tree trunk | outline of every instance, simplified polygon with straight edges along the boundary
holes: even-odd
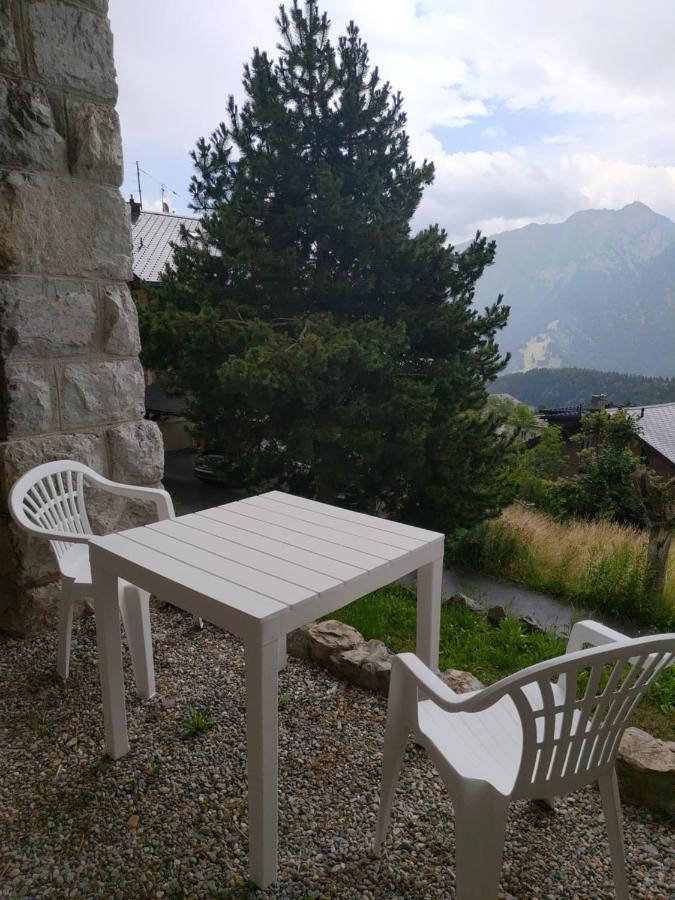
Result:
[[[659,597],[663,597],[665,586],[668,555],[673,535],[672,528],[661,525],[650,527],[648,550],[648,561],[654,573],[655,581],[655,587]]]

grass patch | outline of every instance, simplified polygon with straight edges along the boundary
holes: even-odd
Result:
[[[442,670],[449,667],[469,671],[487,685],[512,673],[541,661],[564,653],[566,641],[553,633],[526,633],[517,619],[507,618],[496,628],[491,627],[483,617],[465,608],[450,609],[443,605],[441,616],[439,663]],[[404,587],[390,586],[360,599],[330,616],[352,626],[361,632],[366,640],[381,639],[394,653],[415,651],[416,619],[416,603],[414,594]],[[645,697],[633,716],[632,723],[663,739],[673,739],[673,714],[675,710],[675,672],[672,668],[663,674]]]
[[[186,718],[181,722],[187,736],[195,737],[211,729],[216,723],[215,717],[208,713],[204,713],[192,706],[188,711]]]
[[[598,610],[624,621],[631,621],[666,631],[673,624],[675,605],[675,554],[671,554],[664,600],[659,600],[654,594],[651,574],[647,562],[647,537],[645,532],[607,522],[576,521],[561,523],[541,512],[515,504],[503,512],[499,519],[483,523],[447,543],[446,560],[450,563],[521,583],[532,589],[566,599],[574,605]]]

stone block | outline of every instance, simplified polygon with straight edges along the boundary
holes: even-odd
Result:
[[[21,72],[21,57],[17,43],[13,17],[13,5],[11,1],[9,2],[3,2],[0,6],[0,70],[14,74]]]
[[[102,433],[55,434],[32,438],[19,439],[0,444],[0,470],[5,472],[5,487],[7,491],[19,477],[41,463],[65,459],[70,459],[81,462],[107,477],[108,472],[106,446]]]
[[[108,435],[112,471],[111,476],[113,480],[129,484],[158,484],[163,476],[164,461],[162,436],[156,423],[148,420],[140,420],[135,422],[124,423],[108,430]]]
[[[42,583],[49,579],[54,579],[60,575],[55,557],[48,540],[29,535],[12,523],[9,527],[12,533],[13,545],[17,553],[17,573],[19,582],[23,584],[31,584]]]
[[[13,227],[0,230],[0,273],[58,275],[131,281],[131,244],[127,207],[118,191],[111,187],[60,177],[4,171],[0,173],[0,222],[11,222]]]
[[[0,164],[16,166],[36,170],[50,170],[66,172],[66,142],[57,129],[49,98],[44,88],[31,82],[0,77]]]
[[[141,349],[138,325],[138,316],[135,303],[126,285],[107,285],[103,290],[104,351],[112,355],[125,356],[137,356]]]
[[[140,526],[156,520],[157,514],[155,505],[145,501],[129,500],[125,498],[113,495],[85,482],[86,507],[92,531],[96,534],[102,535]]]
[[[8,597],[4,590],[5,586],[0,581],[0,588],[3,592],[5,600],[0,608],[0,628],[12,633],[24,636],[32,635],[55,628],[57,622],[58,606],[58,600],[60,593],[60,584],[56,582],[36,587],[15,589],[8,584],[7,589],[13,591]]]
[[[97,424],[143,418],[144,412],[144,381],[142,368],[138,359],[86,361],[68,363],[63,368],[61,376],[61,428],[79,428]]]
[[[113,107],[81,101],[69,100],[68,106],[69,154],[72,174],[117,186],[121,185],[123,178],[123,159],[119,119],[116,111]]]
[[[89,352],[92,348],[97,334],[97,315],[98,303],[94,286],[85,282],[27,278],[0,278],[0,347],[5,360],[72,356]]]
[[[336,620],[329,620],[312,625],[309,630],[309,635],[311,656],[318,662],[325,664],[334,654],[350,650],[363,643],[363,636],[354,628]]]
[[[392,655],[384,643],[375,639],[358,644],[353,649],[334,654],[329,658],[328,665],[329,670],[339,677],[356,684],[368,690],[375,691],[387,695],[390,681]]]
[[[637,805],[657,809],[671,816],[675,815],[675,742],[660,740],[640,729],[632,727],[626,730],[621,740],[616,766],[622,800]]]
[[[113,57],[113,45],[112,34],[107,19],[85,8],[80,8],[61,2],[55,3],[50,0],[36,0],[27,5],[28,22],[31,33],[32,62],[39,77],[49,83],[99,96],[114,101],[117,95]]]
[[[302,659],[309,659],[311,656],[309,630],[312,625],[304,625],[288,633],[286,640],[287,646],[287,652],[289,656]]]
[[[486,686],[471,673],[467,671],[448,668],[439,676],[455,693],[460,694],[477,691],[482,689]]]
[[[58,430],[58,397],[54,370],[52,365],[19,363],[5,367],[5,387],[4,422],[0,424],[0,434],[4,437],[20,435],[37,434]]]

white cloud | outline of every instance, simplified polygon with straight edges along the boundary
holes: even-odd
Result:
[[[671,114],[675,104],[675,3],[671,0],[645,0],[637,7],[632,0],[569,0],[543,3],[539,0],[367,0],[325,0],[335,36],[354,18],[383,77],[404,94],[413,154],[435,160],[437,174],[434,186],[427,191],[415,223],[440,222],[455,241],[469,236],[478,225],[488,233],[527,222],[560,220],[575,210],[591,206],[620,206],[637,198],[675,218],[675,122]],[[110,11],[115,36],[123,136],[126,150],[153,158],[153,172],[162,179],[177,171],[198,137],[209,133],[224,116],[228,93],[241,97],[241,70],[255,44],[276,54],[275,1],[260,0],[224,5],[222,1],[144,0],[143,4],[111,0]],[[573,120],[536,138],[516,137],[509,146],[503,128],[489,119],[495,107]],[[443,147],[431,130],[450,125],[458,136],[469,121],[482,124],[487,151],[453,153],[451,147]],[[185,196],[190,166],[182,163],[183,183],[169,185]]]

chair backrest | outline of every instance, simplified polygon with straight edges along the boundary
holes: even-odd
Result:
[[[12,488],[9,500],[10,511],[17,524],[28,532],[49,538],[51,532],[60,536],[50,542],[58,560],[73,545],[65,539],[65,535],[89,535],[93,533],[86,513],[84,490],[84,479],[88,474],[95,475],[86,465],[70,460],[63,460],[39,465],[21,477]]]
[[[603,770],[614,764],[622,734],[636,705],[653,682],[675,660],[675,634],[669,634],[623,641],[573,653],[540,664],[504,680],[505,694],[510,697],[518,709],[523,729],[523,750],[513,795],[525,797],[544,797],[565,793],[593,780]]]

